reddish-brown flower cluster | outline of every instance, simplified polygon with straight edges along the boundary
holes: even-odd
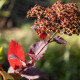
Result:
[[[44,12],[45,8],[37,5],[37,3],[33,8],[30,8],[32,9],[27,12],[27,15],[28,13],[27,18],[30,16],[32,17],[36,17],[36,16],[40,19],[41,14]]]
[[[28,11],[27,16],[28,17],[32,17],[36,16],[37,17],[37,21],[36,19],[34,25],[38,28],[37,31],[38,34],[42,34],[44,31],[46,34],[50,34],[48,33],[58,31],[59,33],[62,32],[65,34],[69,35],[76,34],[78,35],[80,31],[80,12],[79,12],[77,7],[76,4],[77,3],[70,3],[64,4],[60,1],[58,1],[51,6],[53,7],[49,7],[45,8],[40,6],[35,5],[32,9],[31,7],[31,10]]]

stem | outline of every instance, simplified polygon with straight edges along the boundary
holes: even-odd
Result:
[[[50,41],[55,35],[58,31],[57,29],[56,31],[51,37],[48,41],[49,44]]]
[[[62,36],[66,35],[64,34],[62,35],[58,38],[55,40],[59,40]],[[53,40],[48,43],[55,42]]]
[[[37,54],[38,55],[44,48],[49,42],[47,42]]]
[[[56,31],[47,42],[38,53],[37,55],[42,51],[47,44],[48,44],[58,31],[57,29]]]
[[[62,35],[58,38],[55,40],[58,40],[66,34],[64,34]],[[70,46],[71,46],[69,42],[66,43]],[[49,43],[53,42],[55,41],[51,41]]]
[[[66,34],[64,34],[62,35],[58,38],[55,40],[58,40]]]

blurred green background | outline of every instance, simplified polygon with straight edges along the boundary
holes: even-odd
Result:
[[[0,0],[0,47],[2,46],[4,47],[4,51],[0,52],[0,65],[1,63],[6,71],[9,66],[7,58],[8,51],[8,47],[11,40],[15,40],[18,41],[19,45],[20,43],[22,47],[25,53],[25,54],[29,52],[29,47],[34,43],[37,41],[41,41],[40,40],[37,36],[35,32],[30,28],[34,23],[34,18],[31,18],[27,19],[26,16],[28,10],[36,4],[46,7],[51,6],[55,2],[58,0]],[[72,45],[70,47],[68,44],[64,45],[60,45],[56,43],[53,43],[49,44],[49,47],[45,54],[44,58],[39,61],[36,65],[39,69],[43,71],[49,76],[50,80],[80,80],[80,36],[72,35],[74,36],[69,36],[65,35],[64,38],[65,39]],[[77,5],[80,12],[80,0],[60,0],[64,3],[73,2],[77,3]],[[26,57],[26,60],[30,58]],[[44,79],[40,79],[38,80],[42,80]]]

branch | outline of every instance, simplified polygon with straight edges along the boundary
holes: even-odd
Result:
[[[56,34],[58,31],[57,29],[56,31],[47,42],[43,47],[38,53],[37,56],[44,48],[51,40]]]

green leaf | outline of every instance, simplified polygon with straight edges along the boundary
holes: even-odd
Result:
[[[0,55],[3,55],[3,50],[4,50],[3,46],[1,47],[0,48]]]
[[[3,45],[1,48],[0,46],[0,65],[2,61],[1,60],[3,60],[4,56],[4,50]]]
[[[3,58],[4,60],[4,50],[3,46],[1,47],[0,48],[0,64],[3,64],[4,62]]]
[[[0,74],[3,78],[3,80],[14,80],[14,78],[10,75],[4,71],[0,71]]]

